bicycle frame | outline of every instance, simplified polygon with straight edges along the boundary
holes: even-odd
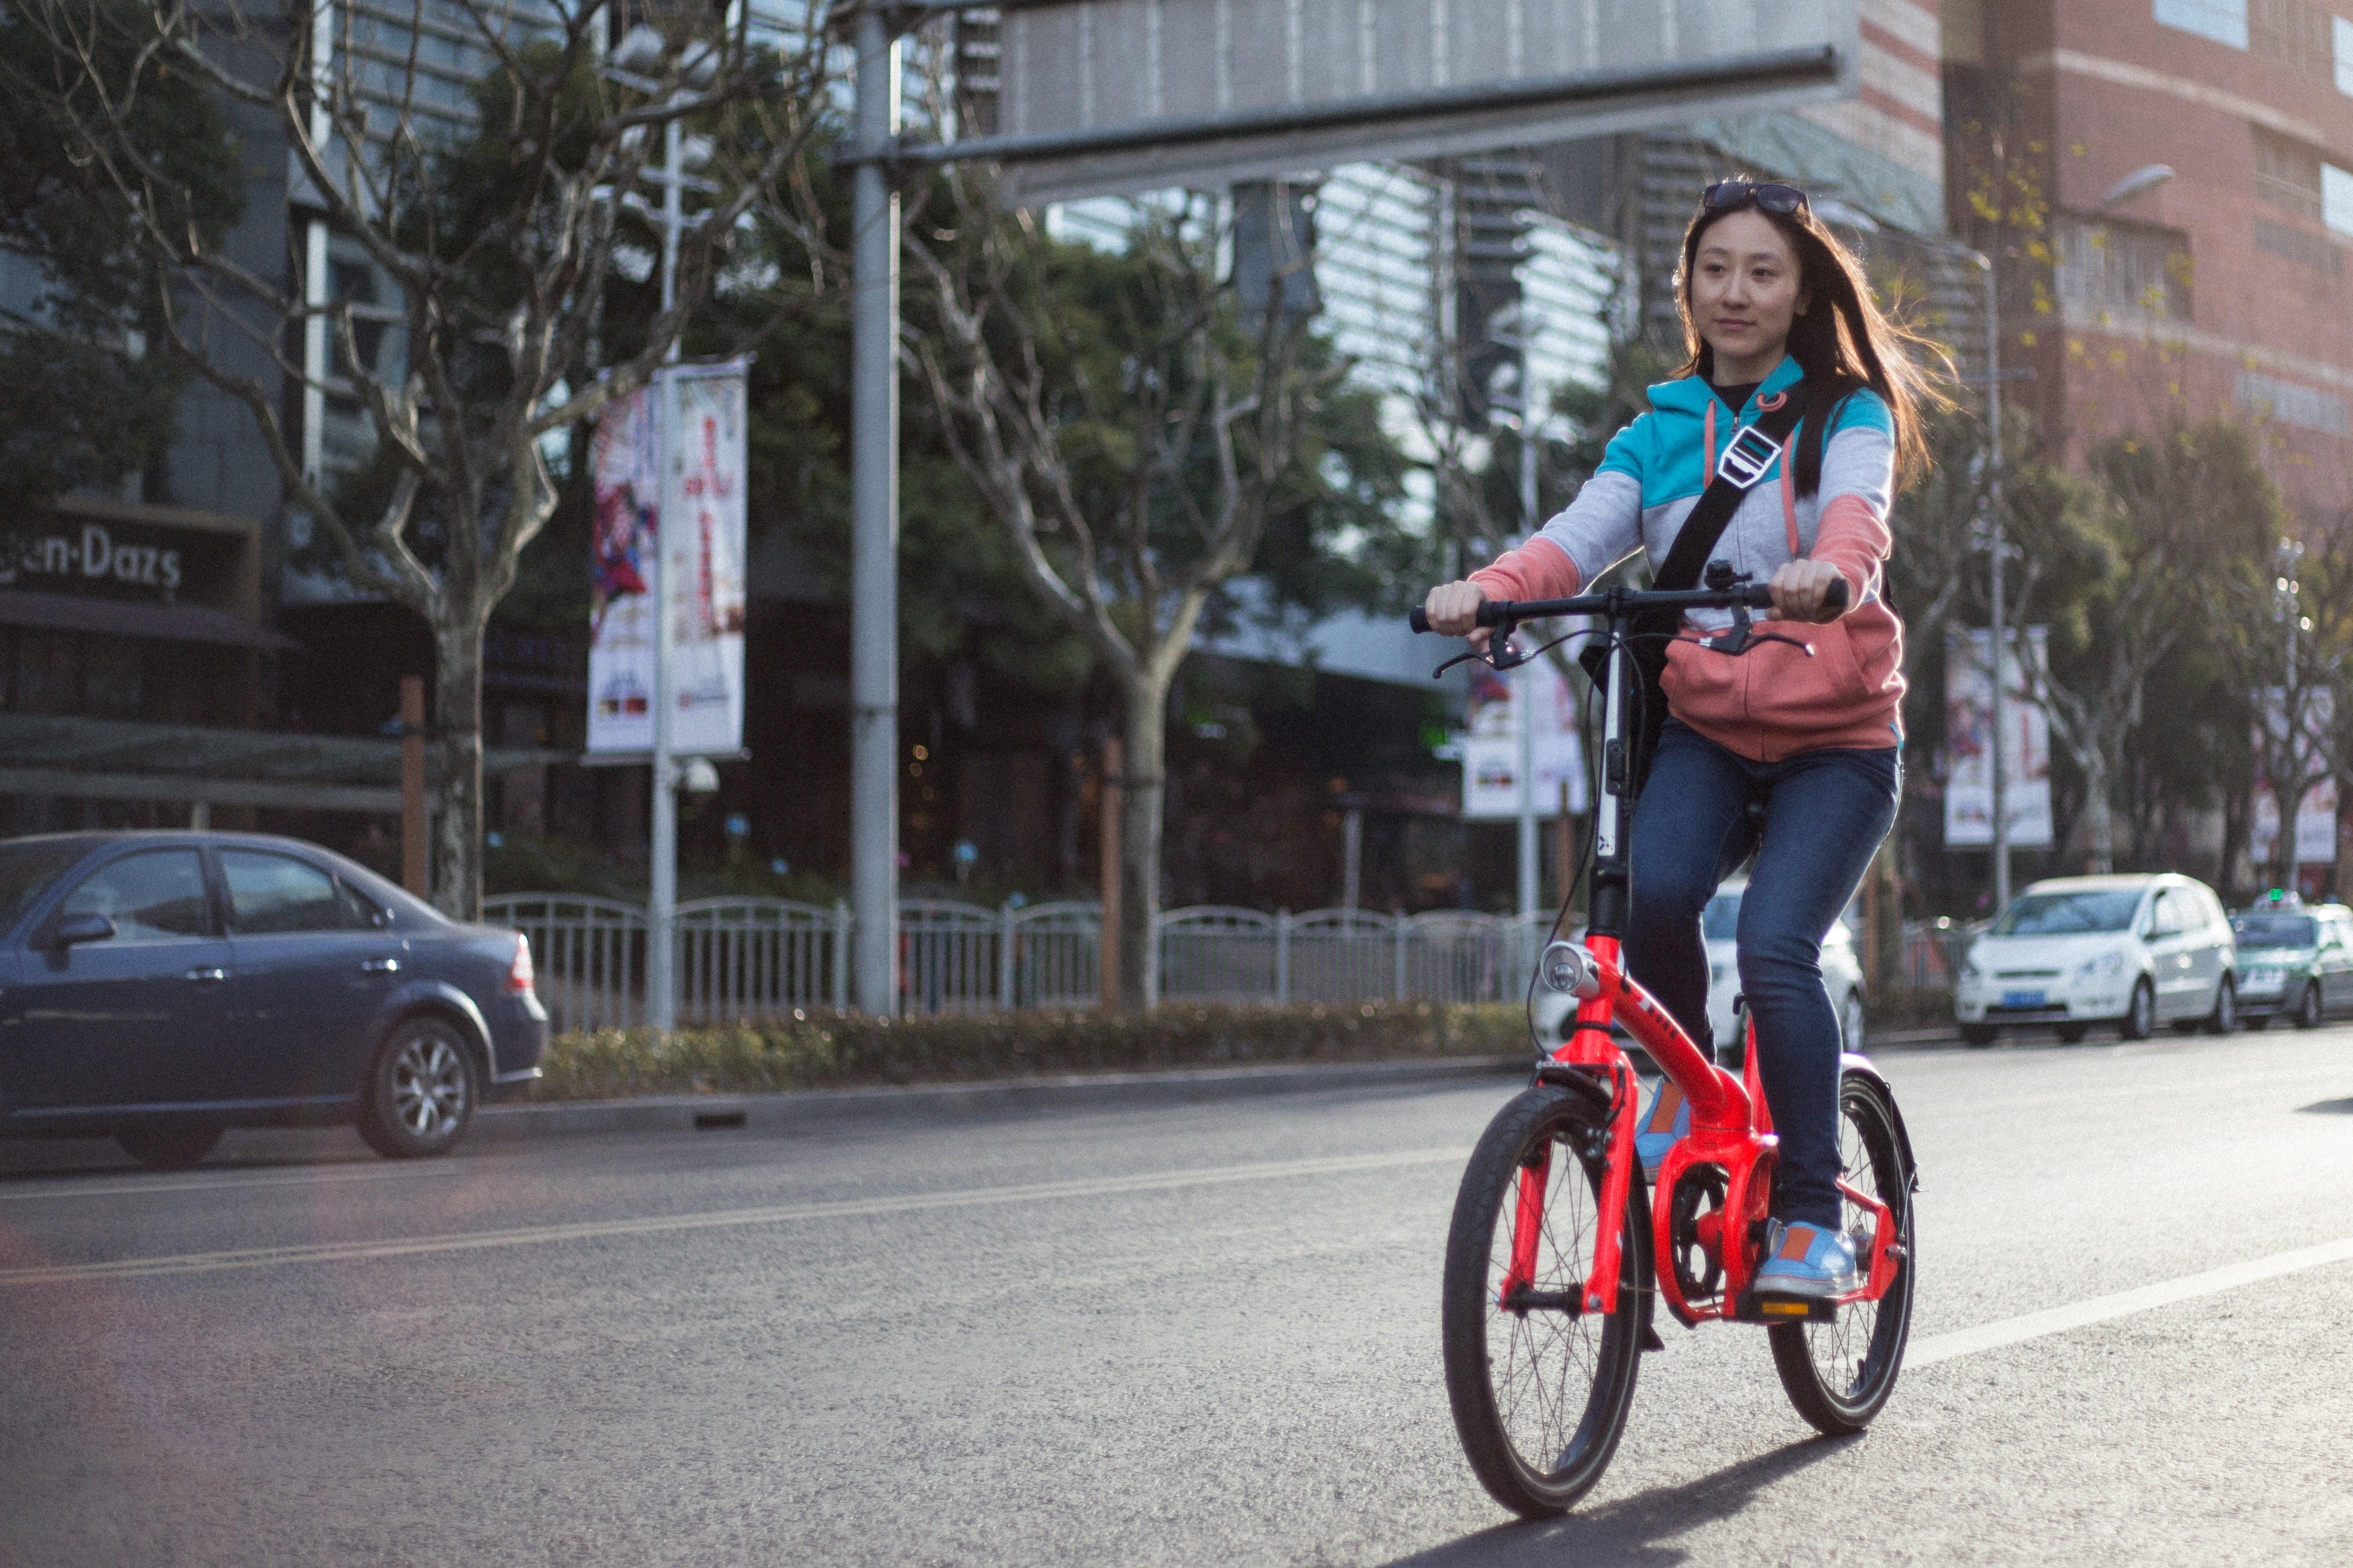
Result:
[[[1778,1145],[1757,1069],[1752,1021],[1744,1072],[1736,1079],[1697,1045],[1659,1003],[1623,971],[1621,948],[1632,868],[1622,833],[1634,803],[1623,734],[1632,663],[1619,630],[1638,606],[1625,589],[1585,599],[1495,606],[1498,637],[1506,637],[1516,620],[1596,610],[1608,617],[1612,637],[1604,702],[1602,787],[1597,805],[1589,924],[1583,944],[1591,963],[1575,989],[1580,1002],[1564,1041],[1537,1069],[1540,1079],[1575,1073],[1609,1086],[1609,1124],[1593,1268],[1578,1303],[1556,1303],[1588,1314],[1606,1315],[1617,1310],[1624,1247],[1624,1211],[1636,1171],[1637,1080],[1630,1060],[1611,1037],[1612,1023],[1621,1025],[1689,1100],[1691,1132],[1671,1146],[1656,1179],[1651,1210],[1653,1272],[1670,1310],[1688,1327],[1708,1320],[1766,1322],[1833,1315],[1839,1305],[1882,1298],[1894,1282],[1900,1261],[1893,1211],[1841,1180],[1841,1194],[1873,1216],[1866,1278],[1858,1289],[1821,1302],[1754,1298],[1749,1291],[1758,1264]],[[1686,1301],[1674,1268],[1674,1194],[1685,1173],[1705,1165],[1721,1170],[1725,1189],[1715,1212],[1696,1218],[1695,1239],[1722,1272],[1713,1298]],[[1522,1169],[1514,1214],[1512,1258],[1497,1300],[1504,1309],[1528,1304],[1553,1152],[1548,1147],[1536,1165]]]

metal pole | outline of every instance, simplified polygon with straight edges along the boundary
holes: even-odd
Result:
[[[853,510],[851,638],[851,879],[855,915],[855,1000],[859,1010],[877,1015],[893,1012],[897,853],[897,531],[898,380],[894,363],[899,324],[898,247],[899,204],[881,155],[900,127],[900,53],[882,8],[868,5],[857,13],[856,120],[860,161],[853,177]]]
[[[2008,907],[2010,898],[2010,828],[2006,798],[2006,705],[2004,689],[2008,639],[2006,623],[2002,473],[2002,415],[1997,272],[1990,257],[1979,256],[1985,280],[1989,439],[1989,475],[1992,670],[1990,705],[1991,827],[1996,913]]]
[[[669,600],[667,559],[675,531],[683,523],[676,475],[681,456],[677,379],[667,369],[659,374],[656,421],[659,481],[650,589],[655,631],[655,689],[650,788],[649,900],[646,970],[648,1022],[658,1031],[677,1026],[675,958],[677,900],[677,765],[673,752],[672,620]],[[661,308],[665,315],[675,307],[677,255],[683,224],[681,128],[674,117],[665,124],[664,194],[662,214]],[[665,359],[674,364],[681,351],[674,337]]]
[[[1514,702],[1518,738],[1517,907],[1523,917],[1539,912],[1541,854],[1535,780],[1535,710],[1538,688],[1536,665],[1532,661],[1516,671]],[[1520,429],[1520,497],[1527,535],[1531,536],[1539,529],[1535,421],[1529,398],[1522,408]]]

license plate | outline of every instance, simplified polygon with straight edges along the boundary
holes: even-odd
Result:
[[[2002,1005],[2010,1008],[2040,1008],[2046,1005],[2046,993],[2042,990],[2013,990],[2003,993]]]

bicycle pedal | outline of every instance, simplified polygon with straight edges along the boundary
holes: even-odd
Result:
[[[1732,1316],[1737,1321],[1766,1324],[1799,1321],[1835,1322],[1838,1317],[1838,1306],[1833,1302],[1810,1298],[1758,1293],[1752,1290],[1745,1293],[1736,1300]]]

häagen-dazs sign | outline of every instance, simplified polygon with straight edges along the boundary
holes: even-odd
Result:
[[[168,597],[182,583],[182,553],[180,549],[135,542],[98,522],[77,526],[22,530],[0,536],[0,586],[52,586],[70,592],[89,583],[153,590]]]

